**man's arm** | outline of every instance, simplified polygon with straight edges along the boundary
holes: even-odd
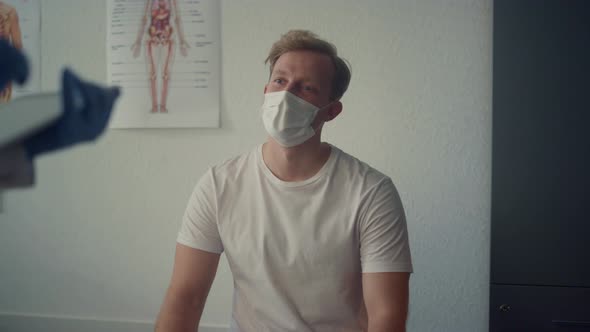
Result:
[[[212,253],[189,247],[181,244],[177,244],[173,271],[171,281],[158,316],[155,329],[156,332],[194,332],[200,321],[206,299],[215,276],[219,262],[220,254]]]
[[[362,273],[362,279],[363,295],[368,317],[368,332],[405,332],[409,298],[409,273],[405,272],[385,272],[381,273]]]

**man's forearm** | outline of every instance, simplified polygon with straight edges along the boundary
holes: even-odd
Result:
[[[404,318],[388,316],[382,316],[380,317],[369,317],[368,322],[368,328],[367,332],[406,332],[406,323]]]
[[[155,332],[192,332],[196,331],[196,326],[198,326],[198,321],[195,322],[193,319],[189,319],[187,316],[180,313],[174,312],[162,312],[159,317],[155,325]]]
[[[406,332],[405,326],[404,325],[394,324],[389,324],[385,323],[387,324],[374,324],[372,325],[370,324],[368,329],[367,332]]]
[[[193,303],[189,300],[184,300],[174,296],[169,292],[166,296],[155,325],[155,332],[194,332],[199,323],[204,305],[197,303]]]

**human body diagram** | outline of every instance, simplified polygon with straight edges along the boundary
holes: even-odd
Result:
[[[23,48],[20,26],[19,25],[18,14],[15,8],[0,0],[0,38],[7,40],[12,46],[19,50]],[[12,83],[8,83],[0,92],[0,102],[5,102],[10,101],[12,94]]]
[[[151,102],[151,113],[168,113],[167,102],[171,69],[174,59],[174,53],[176,41],[178,39],[180,52],[183,57],[187,56],[189,46],[184,38],[177,0],[146,0],[146,5],[136,40],[131,49],[133,53],[133,57],[136,58],[140,55],[142,46],[145,46],[145,54],[148,67]],[[158,96],[158,78],[161,78],[161,94]],[[175,30],[171,22],[174,22]],[[146,32],[146,25],[149,25]]]

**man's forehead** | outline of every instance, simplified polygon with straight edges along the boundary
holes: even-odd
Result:
[[[328,55],[316,52],[303,50],[299,51],[292,51],[282,54],[277,60],[273,67],[272,74],[290,74],[296,71],[302,70],[307,71],[311,74],[317,74],[323,76],[333,74],[334,67],[331,59]]]

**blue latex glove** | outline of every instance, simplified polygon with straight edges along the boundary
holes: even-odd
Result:
[[[11,81],[15,81],[20,84],[23,84],[26,80],[28,76],[29,70],[28,64],[26,58],[22,52],[12,46],[9,42],[2,38],[0,38],[0,89],[4,88],[7,83]]]
[[[30,160],[40,154],[49,152],[68,147],[77,143],[93,141],[103,133],[111,114],[114,104],[120,93],[119,87],[106,88],[83,80],[67,68],[63,73],[62,80],[62,95],[64,108],[63,113],[56,121],[38,133],[25,140],[24,145]]]

